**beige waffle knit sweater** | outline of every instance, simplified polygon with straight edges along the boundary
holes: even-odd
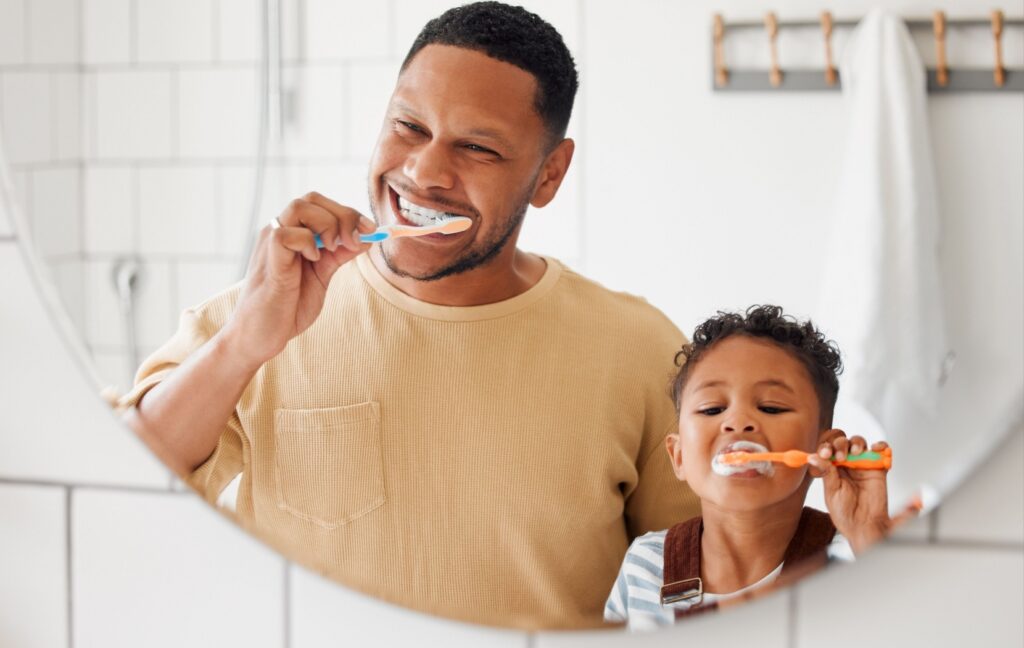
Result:
[[[365,255],[337,272],[319,320],[258,372],[245,391],[213,454],[188,480],[212,503],[235,475],[242,474],[237,503],[238,521],[296,560],[363,592],[412,608],[472,622],[528,629],[589,627],[602,624],[602,608],[632,537],[698,514],[698,499],[673,477],[662,441],[676,423],[667,388],[675,353],[685,338],[661,313],[639,298],[609,291],[548,259],[544,277],[527,292],[500,303],[470,307],[445,307],[417,301],[388,284]],[[184,313],[177,334],[144,363],[128,403],[136,400],[224,325],[239,295],[237,286]]]

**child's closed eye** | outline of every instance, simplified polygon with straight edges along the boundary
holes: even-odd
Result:
[[[725,409],[724,407],[716,406],[711,406],[713,407],[708,407],[697,410],[697,413],[707,416],[714,416],[722,413]]]
[[[769,414],[779,414],[791,411],[790,409],[783,407],[775,406],[763,405],[758,407],[762,411]]]

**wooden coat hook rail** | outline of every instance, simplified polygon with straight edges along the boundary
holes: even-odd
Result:
[[[719,14],[713,16],[713,86],[716,91],[765,91],[776,90],[809,91],[838,89],[841,82],[833,60],[831,40],[834,28],[853,28],[859,20],[838,20],[825,10],[818,20],[780,20],[774,12],[766,13],[762,21],[743,20],[727,21]],[[1024,18],[1007,18],[999,10],[991,12],[989,18],[947,18],[943,12],[937,10],[931,19],[905,19],[905,23],[910,30],[929,31],[933,33],[936,55],[936,68],[927,70],[929,92],[1024,91],[1024,69],[1009,69],[1004,66],[1001,40],[1005,27],[1024,28]],[[993,37],[994,55],[992,68],[950,68],[946,56],[947,26],[989,28]],[[820,28],[823,39],[823,69],[782,69],[779,63],[777,39],[779,31],[788,28]],[[732,69],[725,58],[724,42],[730,32],[763,30],[768,43],[769,69]]]

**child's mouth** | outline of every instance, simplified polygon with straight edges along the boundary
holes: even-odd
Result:
[[[764,476],[769,477],[774,474],[774,468],[772,462],[753,462],[741,464],[729,465],[719,462],[719,456],[727,453],[738,452],[766,452],[770,450],[763,445],[750,441],[736,441],[720,449],[713,458],[711,464],[712,471],[716,474],[729,477],[755,477]]]

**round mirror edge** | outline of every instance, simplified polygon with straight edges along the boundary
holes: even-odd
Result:
[[[37,294],[61,341],[98,399],[104,386],[87,349],[58,292],[49,267],[40,256],[23,211],[17,201],[13,190],[7,162],[0,147],[0,208],[4,209],[11,227],[13,243],[17,246]],[[190,492],[204,501],[235,528],[249,538],[253,538],[280,556],[288,566],[295,566],[328,582],[332,585],[395,609],[397,613],[410,613],[470,628],[512,631],[514,629],[482,625],[462,620],[427,614],[421,611],[402,607],[366,593],[337,580],[325,576],[312,566],[293,560],[271,536],[246,527],[229,511],[206,500],[186,481],[182,480]],[[943,475],[932,484],[923,486],[933,488],[938,500],[945,498],[972,476],[1024,422],[1024,393],[1020,393],[1012,402],[1002,430],[991,437],[990,443],[976,445],[971,460],[960,463],[961,469],[952,474]],[[159,453],[141,439],[111,410],[111,417],[139,443],[159,459]],[[779,590],[771,589],[751,596],[752,600],[759,600]],[[935,506],[928,502],[922,514],[927,515]],[[802,576],[799,580],[814,575],[813,571]],[[787,587],[798,581],[785,583]],[[591,631],[579,631],[583,635]]]
[[[15,244],[19,251],[40,302],[73,361],[98,394],[104,385],[78,329],[66,308],[65,303],[59,294],[49,266],[43,261],[35,244],[33,234],[14,192],[8,164],[4,152],[3,141],[0,137],[0,209],[3,209],[9,221]]]
[[[996,455],[1002,445],[1024,426],[1024,386],[1011,398],[1006,413],[999,416],[1000,430],[988,436],[986,443],[976,443],[955,470],[947,468],[945,473],[938,476],[934,486],[940,500],[947,498],[984,467],[984,465]]]

